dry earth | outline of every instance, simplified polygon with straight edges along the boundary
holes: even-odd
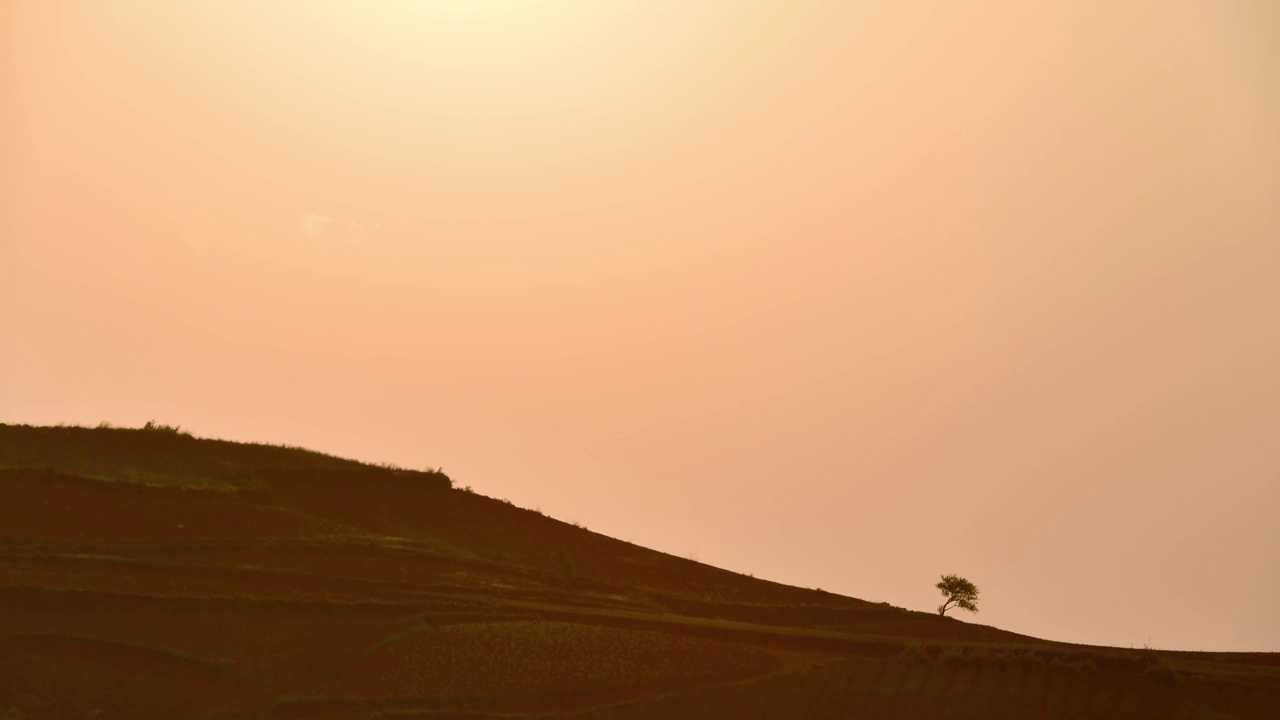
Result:
[[[478,494],[452,488],[444,474],[368,466],[294,448],[198,440],[177,431],[0,426],[0,720],[70,718],[1267,718],[1280,717],[1280,654],[1158,652],[1053,643],[947,618],[759,580],[624,543]]]

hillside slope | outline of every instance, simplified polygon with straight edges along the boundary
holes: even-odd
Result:
[[[0,426],[0,717],[599,717],[1263,717],[1280,703],[1280,662],[1275,655],[1140,652],[1052,643],[960,621],[748,577],[625,543],[453,486],[446,474],[373,466],[294,448],[198,439],[162,426],[148,430]]]

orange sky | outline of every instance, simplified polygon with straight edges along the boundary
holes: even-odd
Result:
[[[140,424],[152,418],[214,437],[292,443],[370,460],[443,467],[460,482],[613,536],[758,576],[932,611],[939,573],[961,572],[984,590],[978,622],[1067,641],[1177,648],[1280,650],[1280,144],[1280,5],[1268,0],[989,3],[496,0],[353,2],[0,1],[0,422]]]

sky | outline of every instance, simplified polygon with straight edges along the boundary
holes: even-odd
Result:
[[[751,0],[127,1],[0,0],[0,422],[140,425],[151,418],[208,437],[295,444],[365,460],[444,468],[459,483],[621,539],[764,578],[932,612],[940,573],[961,573],[981,588],[980,614],[962,619],[1067,642],[1181,649],[1280,651],[1280,74],[1280,5],[1268,0],[1127,0],[1123,2],[835,2]]]

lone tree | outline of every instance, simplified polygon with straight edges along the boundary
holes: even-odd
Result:
[[[962,577],[953,574],[943,575],[936,586],[946,598],[945,602],[938,607],[939,614],[945,616],[946,611],[953,606],[976,613],[977,609],[976,602],[980,591],[973,583]]]

